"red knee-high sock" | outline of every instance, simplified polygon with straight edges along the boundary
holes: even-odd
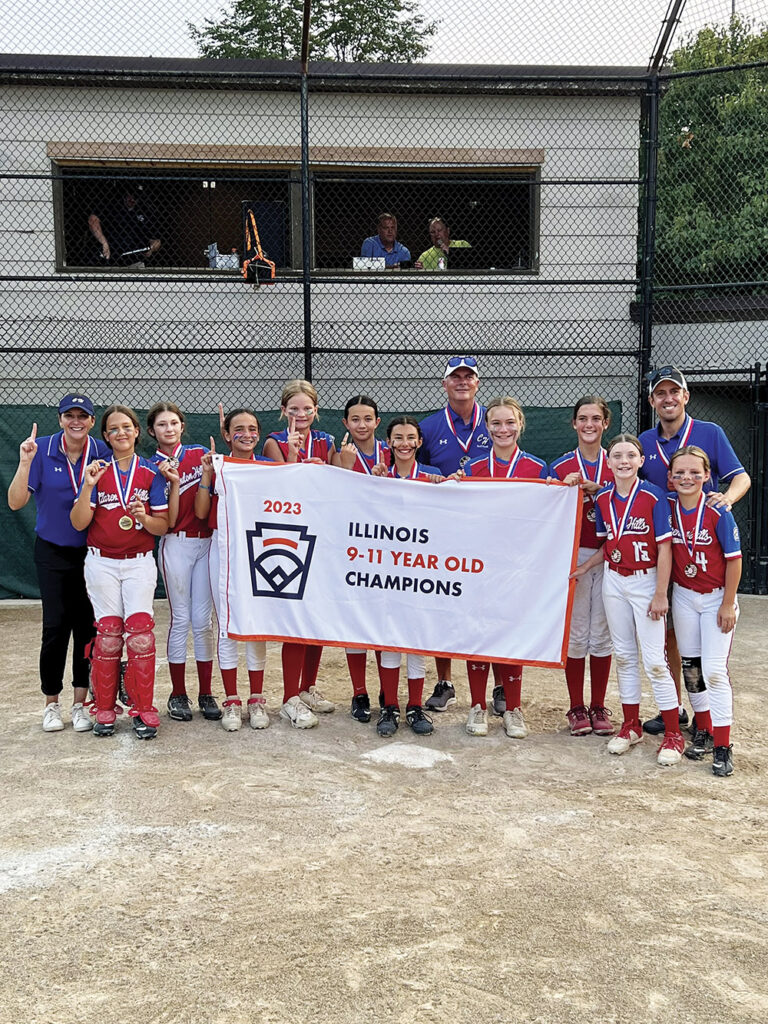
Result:
[[[713,727],[711,717],[711,710],[699,711],[695,712],[696,720],[696,728],[699,730],[704,730],[713,735]]]
[[[506,706],[507,710],[513,710],[521,707],[521,697],[523,670],[521,665],[514,664],[503,666],[502,670],[503,674],[503,683]]]
[[[291,698],[298,695],[300,688],[302,671],[304,663],[305,645],[296,643],[284,643],[281,654],[283,674],[284,694],[284,703]]]
[[[238,697],[237,688],[237,668],[225,669],[221,668],[220,670],[227,699],[235,699]]]
[[[633,726],[635,732],[640,733],[641,729],[639,714],[640,704],[626,704],[622,703],[623,722]]]
[[[398,699],[398,693],[400,668],[387,668],[381,667],[380,672],[381,682],[384,695],[384,702],[385,706],[399,706]]]
[[[715,726],[712,730],[714,742],[715,746],[730,746],[730,726]],[[697,725],[699,720],[699,713],[697,713]]]
[[[347,653],[346,657],[354,694],[355,696],[367,693],[366,682],[366,670],[367,652],[363,651]]]
[[[408,704],[411,706],[421,706],[423,701],[424,676],[419,678],[408,678],[408,693],[409,691]]]
[[[316,684],[317,678],[323,647],[318,645],[306,645],[305,649],[303,666],[301,684],[301,690],[306,691]]]
[[[664,730],[667,735],[680,732],[679,715],[679,710],[677,706],[669,710],[661,712],[664,723]]]
[[[248,670],[251,697],[261,695],[263,688],[264,670]]]
[[[590,655],[591,705],[599,707],[603,707],[605,703],[605,699],[612,659],[610,655],[603,657]]]
[[[566,661],[565,674],[571,709],[584,705],[584,679],[586,658],[573,658],[569,656]]]
[[[171,696],[186,696],[185,675],[186,663],[173,663],[169,662],[169,669],[172,687]]]
[[[486,709],[487,706],[486,701],[487,683],[490,666],[488,662],[477,662],[467,661],[466,665],[470,691],[471,705],[474,706],[479,704],[482,709]]]
[[[210,695],[212,691],[212,675],[213,661],[196,661],[200,695]]]

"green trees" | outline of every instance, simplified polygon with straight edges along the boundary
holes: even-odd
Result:
[[[360,62],[386,61],[413,62],[425,57],[429,48],[429,39],[437,32],[437,21],[427,22],[419,12],[417,0],[318,0],[313,4],[310,31],[310,55],[312,59]],[[303,0],[235,0],[230,11],[221,11],[221,19],[205,19],[201,28],[190,24],[189,29],[201,55],[207,57],[296,59],[300,56]]]
[[[765,280],[768,275],[768,66],[672,79],[660,103],[660,147],[656,241],[656,284],[690,284]],[[668,71],[681,72],[768,60],[768,27],[758,33],[735,17],[727,28],[705,28],[673,53]]]

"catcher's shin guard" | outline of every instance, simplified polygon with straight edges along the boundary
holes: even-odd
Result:
[[[159,716],[153,704],[155,673],[155,639],[153,631],[154,621],[150,614],[141,612],[132,614],[126,619],[125,626],[127,637],[126,644],[128,660],[125,678],[125,687],[132,706],[131,715],[139,716],[144,725],[156,728],[159,724]]]
[[[91,664],[90,677],[96,711],[96,721],[98,725],[109,726],[114,724],[116,717],[115,707],[119,682],[120,660],[123,647],[123,620],[116,616],[104,616],[96,622],[96,635],[91,645]]]

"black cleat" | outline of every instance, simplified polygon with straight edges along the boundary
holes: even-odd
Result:
[[[353,695],[350,713],[352,718],[357,721],[363,723],[367,723],[371,721],[370,701],[367,693]]]
[[[662,714],[660,713],[652,719],[645,721],[642,726],[643,731],[650,735],[662,735],[665,731]],[[687,711],[684,709],[679,715],[679,723],[680,727],[686,726],[689,721]]]
[[[426,709],[435,712],[441,712],[446,711],[449,706],[457,703],[454,686],[449,682],[441,679],[436,685],[432,694],[425,704]]]
[[[385,737],[390,737],[394,735],[398,729],[399,725],[400,712],[398,706],[385,706],[381,711],[376,727],[378,735]]]
[[[101,723],[95,722],[92,730],[94,735],[98,737],[102,737],[113,736],[115,728],[115,723]]]
[[[153,738],[157,735],[157,728],[144,723],[139,715],[135,715],[133,718],[133,728],[136,734],[137,738],[144,740],[149,740]]]
[[[507,709],[503,686],[499,685],[493,687],[492,702],[493,714],[498,717],[502,717]]]
[[[212,721],[221,721],[223,713],[216,700],[211,694],[201,694],[198,698],[198,705],[205,720]]]
[[[733,774],[734,769],[732,757],[732,745],[727,746],[718,746],[714,748],[712,771],[713,775],[720,777],[727,777]]]
[[[414,732],[419,735],[429,735],[434,731],[434,727],[432,723],[432,719],[426,714],[421,706],[413,705],[408,705],[406,709],[406,719],[407,723]]]
[[[187,722],[192,721],[192,706],[188,696],[185,694],[180,695],[171,695],[168,700],[167,705],[169,716],[172,720]]]
[[[712,753],[714,749],[714,743],[713,736],[705,730],[695,730],[692,741],[686,748],[684,752],[685,757],[691,760],[699,761],[703,759],[707,753]]]

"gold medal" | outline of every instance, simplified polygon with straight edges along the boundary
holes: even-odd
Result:
[[[118,521],[118,525],[121,530],[127,531],[133,529],[134,525],[134,520],[129,516],[126,515],[121,517]]]

